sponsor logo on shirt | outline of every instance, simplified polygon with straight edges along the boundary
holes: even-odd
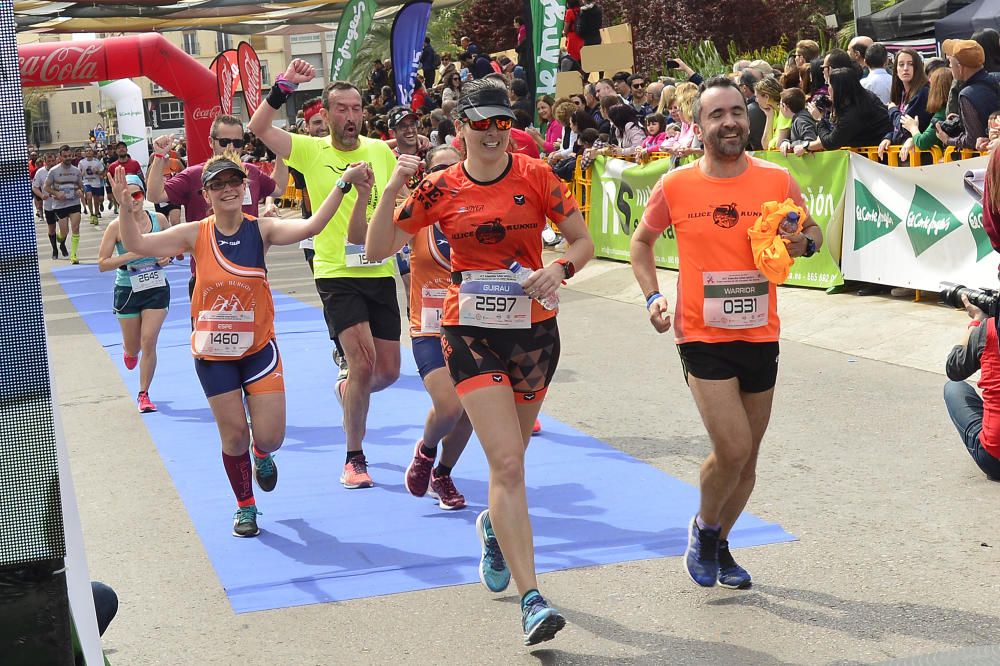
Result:
[[[525,203],[525,196],[522,194],[518,194],[513,196],[513,199],[516,205],[524,205]]]

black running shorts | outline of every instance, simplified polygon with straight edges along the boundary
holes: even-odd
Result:
[[[533,324],[530,329],[493,329],[470,326],[442,326],[442,344],[445,360],[459,395],[484,387],[496,385],[510,385],[517,402],[529,402],[542,399],[554,375],[560,355],[560,340],[556,317]]]
[[[62,219],[67,218],[74,214],[81,214],[81,204],[54,209],[53,212],[57,219]]]
[[[704,380],[722,380],[738,378],[740,390],[747,393],[758,393],[767,391],[775,387],[778,367],[779,347],[778,342],[756,343],[741,341],[718,343],[692,342],[677,345],[686,381],[689,375]]]
[[[331,340],[338,336],[341,332],[359,323],[368,322],[373,338],[399,342],[402,328],[395,281],[394,277],[358,278],[344,277],[340,278],[316,278],[316,286],[323,305],[323,311]]]

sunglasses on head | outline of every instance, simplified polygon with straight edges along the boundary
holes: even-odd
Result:
[[[450,168],[451,164],[439,164],[427,170],[428,174],[437,172],[445,170]]]
[[[498,130],[510,130],[514,121],[510,118],[506,117],[494,117],[482,120],[473,120],[467,117],[463,120],[468,124],[470,128],[476,131],[487,131],[492,123],[495,124]]]
[[[223,180],[211,180],[206,186],[207,189],[218,192],[224,190],[228,185],[237,188],[243,184],[244,179],[240,177],[235,177]]]
[[[142,201],[145,197],[144,192],[140,190],[131,193],[131,198],[136,201]]]
[[[213,139],[217,141],[221,147],[226,148],[232,145],[234,148],[239,149],[245,145],[245,141],[242,139],[233,139],[213,137]]]

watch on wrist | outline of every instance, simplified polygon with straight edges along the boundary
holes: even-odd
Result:
[[[803,257],[807,258],[815,255],[817,251],[817,247],[815,241],[810,237],[806,236],[806,240],[807,244],[806,250],[803,255]]]
[[[574,276],[576,271],[575,266],[572,262],[564,258],[560,258],[553,262],[562,266],[564,279],[569,279]]]
[[[336,187],[342,191],[342,194],[346,195],[352,188],[352,184],[345,181],[342,178],[337,180]]]

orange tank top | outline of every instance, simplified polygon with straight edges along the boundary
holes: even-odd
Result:
[[[214,215],[199,222],[198,235],[193,254],[198,266],[190,313],[195,326],[191,336],[192,353],[198,358],[206,360],[235,360],[260,351],[274,336],[274,306],[264,261],[264,245],[256,218],[245,216],[237,232],[231,236],[225,236],[216,228]]]
[[[445,297],[452,282],[451,275],[450,246],[446,236],[436,224],[419,229],[410,242],[411,287],[410,292],[410,337],[433,336],[440,336]]]
[[[775,287],[756,267],[748,234],[749,229],[761,214],[762,204],[767,201],[783,201],[789,196],[801,204],[801,196],[787,170],[747,155],[748,168],[737,177],[721,179],[708,176],[700,169],[700,160],[669,172],[655,185],[643,217],[643,224],[659,233],[672,225],[678,244],[679,270],[674,330],[677,344],[696,341],[713,343],[734,341],[769,342],[778,341],[780,330]]]

